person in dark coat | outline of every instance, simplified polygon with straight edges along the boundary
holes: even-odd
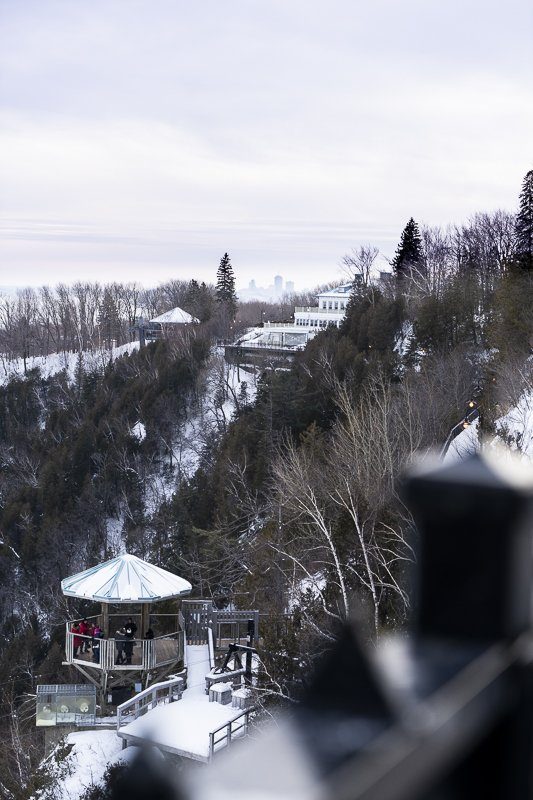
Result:
[[[92,661],[97,664],[100,662],[100,641],[104,634],[101,628],[97,625],[93,627],[92,638]]]
[[[115,664],[120,665],[126,663],[124,652],[126,642],[127,638],[125,628],[121,628],[115,632],[115,636],[116,648],[117,652]]]
[[[90,639],[86,637],[90,636],[90,631],[89,624],[87,618],[84,618],[79,624],[79,630],[82,637],[81,644],[81,653],[88,652],[90,643]]]
[[[126,664],[131,665],[134,643],[134,633],[131,627],[127,626],[125,628],[125,636],[126,640],[124,643],[124,651],[126,660]]]

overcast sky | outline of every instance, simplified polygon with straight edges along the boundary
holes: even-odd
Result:
[[[0,0],[0,196],[3,234],[0,284],[38,284],[81,279],[136,280],[149,285],[174,277],[213,281],[222,252],[229,251],[240,287],[253,278],[266,285],[277,272],[301,287],[340,277],[339,261],[349,248],[371,241],[390,257],[409,216],[429,225],[462,221],[477,210],[515,209],[523,175],[533,166],[533,3],[529,0],[366,0],[63,0]]]

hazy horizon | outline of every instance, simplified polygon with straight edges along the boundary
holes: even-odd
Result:
[[[221,254],[229,251],[239,287],[269,283],[274,274],[286,275],[298,288],[341,278],[340,259],[350,248],[370,242],[391,258],[407,219],[412,216],[421,224],[438,225],[463,222],[476,211],[515,210],[522,179],[532,163],[533,6],[523,0],[511,0],[504,8],[495,2],[449,3],[444,7],[417,0],[399,5],[378,0],[370,6],[347,2],[235,0],[231,7],[209,0],[195,6],[178,0],[99,0],[87,5],[60,0],[12,2],[0,0],[0,156],[3,284],[39,285],[80,280],[136,281],[149,286],[174,278],[214,281]]]

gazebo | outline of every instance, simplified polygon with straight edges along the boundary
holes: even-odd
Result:
[[[101,603],[101,613],[84,619],[101,627],[104,636],[97,640],[88,635],[83,636],[74,626],[82,620],[71,619],[66,624],[66,657],[65,664],[75,666],[85,678],[98,687],[103,698],[106,691],[119,684],[141,682],[145,687],[155,676],[159,679],[169,672],[178,670],[184,659],[185,637],[180,599],[191,592],[193,586],[185,579],[132,555],[124,553],[108,561],[64,579],[60,584],[64,596]],[[155,603],[172,599],[176,601],[176,613],[158,614],[152,610]],[[125,639],[119,632],[130,616],[137,628],[134,638]],[[117,613],[114,609],[117,605],[123,609]]]

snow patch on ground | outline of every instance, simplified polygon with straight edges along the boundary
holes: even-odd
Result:
[[[192,476],[198,467],[203,449],[212,434],[222,434],[234,417],[239,405],[243,403],[253,404],[257,391],[257,375],[255,371],[249,371],[240,366],[226,363],[221,354],[213,354],[208,368],[200,401],[190,409],[188,419],[181,429],[175,452],[178,473],[187,477]]]
[[[520,452],[525,456],[529,458],[533,458],[533,391],[526,391],[521,396],[517,404],[508,413],[497,420],[496,425],[499,438],[506,442],[511,450]]]
[[[479,420],[476,419],[466,428],[461,431],[452,441],[443,459],[443,464],[451,464],[463,460],[474,453],[479,451],[480,447],[479,436]]]
[[[301,606],[306,597],[316,599],[321,597],[322,593],[326,590],[327,584],[327,578],[321,571],[312,575],[306,577],[293,584],[289,590],[287,603],[289,612],[292,612]]]
[[[405,357],[409,350],[414,333],[413,323],[407,321],[402,324],[401,329],[397,337],[393,350],[401,357]]]
[[[75,379],[76,373],[80,365],[80,354],[83,372],[87,372],[104,368],[112,360],[131,353],[139,348],[139,342],[132,342],[110,349],[101,349],[90,351],[74,352],[54,353],[44,356],[33,356],[26,359],[26,371],[38,368],[45,379],[62,371],[66,371],[71,381]],[[15,377],[24,377],[24,360],[20,358],[11,360],[0,354],[0,383],[4,384]]]
[[[490,443],[490,447],[497,447],[503,443],[512,451],[516,452],[528,459],[533,459],[533,391],[529,390],[522,394],[517,404],[496,421],[497,436]],[[479,436],[479,421],[475,420],[471,425],[460,433],[452,442],[444,459],[444,463],[451,463],[461,460],[480,449]]]
[[[107,517],[106,522],[107,544],[108,550],[114,554],[118,555],[126,551],[125,543],[123,533],[123,528],[124,522],[122,518]]]
[[[69,733],[63,743],[58,744],[45,761],[43,767],[54,779],[53,785],[35,795],[33,800],[77,800],[88,787],[100,784],[108,766],[118,762],[129,763],[138,751],[134,748],[122,749],[122,740],[117,737],[115,730],[93,730]],[[71,749],[65,758],[60,757],[65,745]]]
[[[137,421],[130,431],[132,437],[134,437],[140,444],[146,437],[146,430],[145,426],[141,421]]]
[[[153,473],[146,478],[144,484],[144,499],[145,509],[148,516],[153,516],[164,502],[168,502],[172,497],[176,490],[177,480],[179,476],[179,463],[176,470],[168,470],[163,473]]]

